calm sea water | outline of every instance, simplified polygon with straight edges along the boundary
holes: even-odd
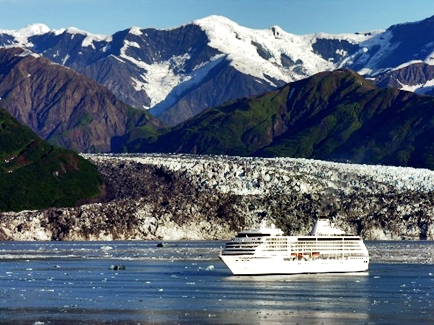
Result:
[[[224,241],[190,241],[170,242],[170,247],[158,248],[156,242],[0,242],[0,324],[253,324],[434,324],[434,242],[367,242],[371,258],[370,271],[365,273],[347,274],[272,276],[232,276],[228,269],[216,258]]]

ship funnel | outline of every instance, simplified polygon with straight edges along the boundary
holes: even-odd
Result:
[[[329,219],[330,218],[326,218],[322,217],[317,219],[310,233],[310,235],[315,236],[334,236],[343,235],[346,233],[338,228],[334,228]]]

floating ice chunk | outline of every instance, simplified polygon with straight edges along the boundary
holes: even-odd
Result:
[[[210,271],[215,269],[216,268],[212,265],[209,265],[208,268],[207,266],[205,270]]]

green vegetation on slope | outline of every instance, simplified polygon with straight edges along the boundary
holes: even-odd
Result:
[[[166,152],[188,152],[200,154],[224,154],[245,156],[271,142],[274,134],[274,129],[280,122],[280,116],[288,89],[280,89],[280,90],[260,96],[254,102],[247,98],[231,102],[226,105],[206,110],[194,118],[178,126],[168,130],[165,134],[159,136],[155,142],[151,143],[139,139],[129,144],[129,151]]]
[[[84,202],[99,195],[102,182],[95,166],[74,152],[53,146],[39,138],[29,129],[23,126],[8,113],[0,108],[0,211],[18,211],[26,209],[40,209],[55,206],[72,206],[80,202]]]

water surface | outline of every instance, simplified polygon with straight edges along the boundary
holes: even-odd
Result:
[[[227,324],[432,324],[434,313],[434,242],[367,242],[371,258],[370,270],[364,273],[346,274],[318,274],[275,276],[232,276],[229,270],[216,258],[224,241],[188,241],[170,242],[170,247],[158,248],[156,242],[135,241],[131,242],[0,242],[0,324]]]

